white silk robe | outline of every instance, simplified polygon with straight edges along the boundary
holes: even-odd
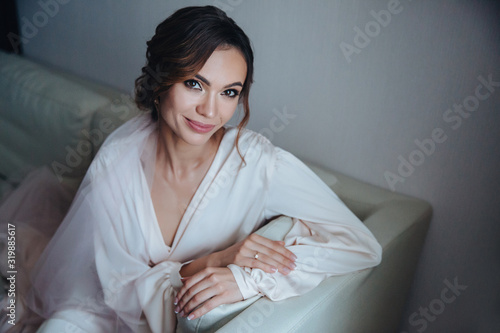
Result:
[[[181,284],[179,273],[182,264],[212,252],[224,249],[255,231],[271,218],[281,215],[294,217],[295,224],[285,238],[286,246],[297,255],[297,268],[287,276],[277,273],[269,274],[257,269],[229,266],[245,299],[260,293],[275,301],[302,294],[315,287],[328,276],[348,273],[377,265],[381,259],[381,247],[367,228],[312,171],[291,154],[272,145],[265,137],[245,129],[239,141],[239,148],[247,163],[243,165],[234,144],[238,129],[227,128],[214,160],[182,218],[171,247],[165,245],[155,214],[150,194],[158,127],[145,114],[129,121],[108,138],[91,165],[68,214],[38,263],[34,277],[34,288],[31,298],[31,307],[45,318],[55,319],[73,329],[92,332],[174,332],[173,297]]]

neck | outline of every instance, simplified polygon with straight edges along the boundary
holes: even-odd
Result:
[[[224,129],[218,130],[204,145],[198,146],[193,146],[180,139],[160,118],[159,123],[159,137],[158,142],[156,164],[163,177],[170,179],[180,179],[185,178],[197,171],[203,168],[208,168],[216,154]]]

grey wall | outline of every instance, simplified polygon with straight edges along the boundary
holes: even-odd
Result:
[[[500,30],[497,22],[499,12],[493,1],[422,1],[400,0],[352,1],[273,1],[225,0],[203,1],[110,1],[59,0],[59,8],[48,9],[51,15],[42,15],[43,9],[38,1],[17,0],[26,38],[24,48],[27,56],[108,84],[130,92],[144,62],[145,43],[152,35],[157,24],[180,6],[196,4],[224,4],[229,15],[239,23],[253,41],[256,57],[256,72],[251,105],[253,113],[249,127],[270,137],[274,143],[302,157],[374,184],[428,200],[434,206],[434,215],[401,328],[409,332],[500,332],[500,224],[499,175],[500,83],[494,83],[489,92],[478,77],[500,82]],[[455,281],[468,287],[442,309],[439,300],[446,281]],[[375,23],[371,11],[386,10],[393,5],[390,21]],[[357,36],[356,28],[369,29],[367,39]],[[410,169],[400,166],[402,158],[418,165]],[[415,140],[426,142],[427,154],[420,152]],[[38,31],[30,30],[30,24],[39,24]],[[345,57],[342,47],[353,53]],[[461,115],[456,109],[465,104]],[[43,4],[56,0],[42,0]],[[387,174],[394,180],[387,182]]]

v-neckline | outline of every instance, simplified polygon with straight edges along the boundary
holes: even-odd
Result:
[[[213,174],[215,169],[220,163],[221,155],[223,151],[229,151],[222,146],[227,144],[228,137],[230,137],[229,132],[232,128],[230,127],[225,129],[225,131],[221,139],[214,157],[208,169],[188,204],[181,218],[176,230],[171,246],[166,244],[156,215],[153,202],[150,191],[149,192],[149,203],[153,223],[154,233],[157,237],[156,241],[161,245],[162,251],[160,252],[170,254],[177,245],[182,235],[186,229],[188,222],[197,210],[192,206],[198,206],[203,197],[202,188],[206,191],[211,187],[206,183],[211,182],[216,178],[211,179],[209,176]]]

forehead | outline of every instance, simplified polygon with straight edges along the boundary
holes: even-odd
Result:
[[[212,85],[216,86],[218,85],[223,86],[240,81],[243,85],[245,80],[247,71],[247,67],[245,59],[239,50],[233,47],[229,48],[217,49],[213,52],[200,71],[198,73],[208,80]]]

